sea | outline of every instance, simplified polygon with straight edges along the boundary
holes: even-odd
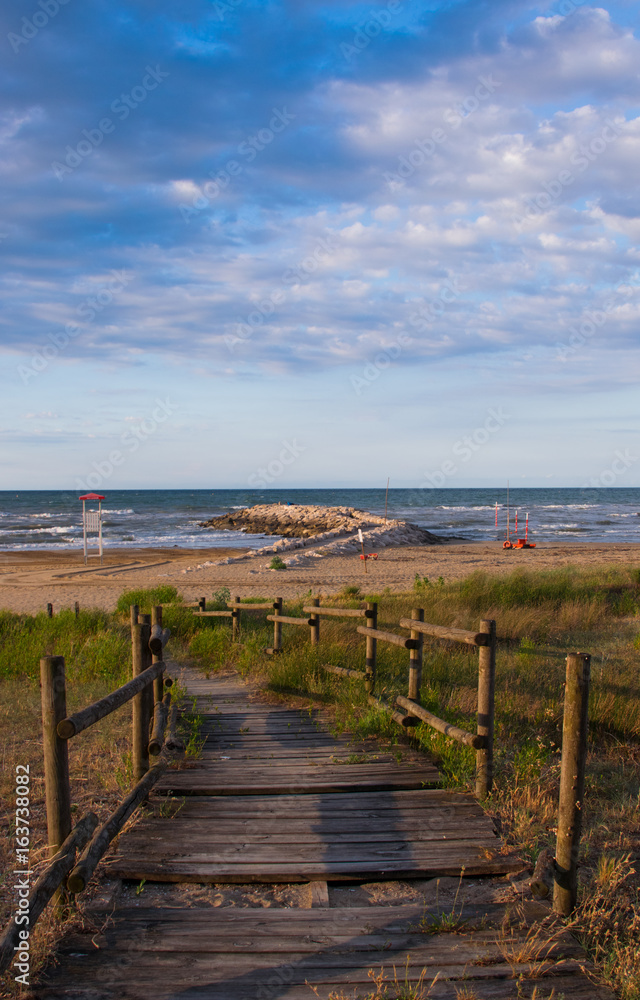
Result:
[[[541,542],[640,542],[640,488],[511,488],[508,508],[506,488],[489,489],[388,489],[360,489],[234,489],[107,490],[103,504],[103,530],[105,547],[166,547],[197,548],[220,547],[258,547],[265,536],[232,531],[216,531],[200,527],[200,521],[259,503],[294,503],[352,507],[382,515],[387,511],[389,517],[405,519],[429,529],[444,538],[462,538],[471,541],[503,540],[506,536],[508,512],[512,538],[515,533],[515,512],[519,513],[517,535],[524,537],[525,517],[529,513],[529,540]],[[74,491],[0,491],[0,550],[52,550],[79,549],[82,545],[82,504]]]

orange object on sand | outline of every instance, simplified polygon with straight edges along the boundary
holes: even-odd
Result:
[[[366,555],[361,554],[360,557],[361,560],[365,560],[372,559],[377,560],[378,558],[378,554],[364,554]]]
[[[517,542],[512,545],[513,548],[532,548],[536,547],[536,543],[530,543],[525,539],[518,539]]]

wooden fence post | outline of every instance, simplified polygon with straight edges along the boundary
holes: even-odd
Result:
[[[199,611],[203,612],[206,611],[206,597],[201,597],[198,603]]]
[[[75,613],[76,620],[79,616],[80,610],[80,606],[79,601],[75,601],[74,609]]]
[[[57,735],[57,724],[66,718],[66,696],[65,661],[63,656],[47,656],[40,660],[45,787],[49,855],[50,859],[55,855],[69,834],[72,826],[68,760],[68,743]]]
[[[153,681],[153,702],[163,701],[164,693],[164,672]],[[160,626],[162,629],[163,619],[163,609],[161,604],[152,608],[151,624]],[[152,654],[152,663],[163,659],[163,652],[160,655]]]
[[[147,712],[147,706],[146,691],[142,691],[132,699],[132,755],[134,784],[138,782],[147,772],[149,765],[148,751],[149,731],[149,720]],[[138,676],[144,668],[143,663],[143,636],[148,630],[145,626],[135,623],[132,627],[132,677]]]
[[[320,624],[320,615],[310,614],[310,642],[312,646],[318,646],[320,634],[319,628]],[[312,598],[310,601],[311,606],[318,607],[320,603],[319,598]]]
[[[53,616],[53,606],[51,603],[47,603],[47,616],[50,618],[54,617]]]
[[[130,607],[130,620],[131,628],[138,624],[139,605],[133,604]]]
[[[590,654],[575,653],[567,655],[567,664],[564,709],[561,770],[556,851],[555,878],[553,908],[556,913],[568,916],[575,906],[577,895],[577,870],[584,792],[588,726],[588,709],[590,674]]]
[[[477,726],[477,734],[485,737],[486,743],[485,747],[476,751],[476,795],[481,798],[486,796],[491,790],[493,782],[494,705],[495,697],[496,635],[496,624],[494,620],[482,620],[478,631],[486,633],[491,637],[488,646],[479,646]]]
[[[368,694],[372,694],[375,683],[377,642],[375,638],[366,636],[365,667],[366,676],[365,681],[365,690]],[[372,629],[377,629],[377,615],[378,607],[377,602],[367,602],[366,606],[366,610],[371,613],[366,619],[366,626]]]
[[[409,683],[408,698],[415,701],[419,701],[422,676],[423,654],[423,634],[412,629],[410,634],[411,638],[419,640],[420,644],[419,648],[410,650],[409,677]],[[411,612],[411,619],[424,622],[424,610],[419,608],[414,608]]]
[[[282,647],[282,624],[274,620],[274,651],[281,651]],[[274,616],[277,617],[282,615],[283,601],[283,597],[277,597],[274,603]]]
[[[240,609],[235,607],[232,611],[232,641],[237,641],[239,636],[240,628]],[[240,596],[235,595],[233,601],[239,603],[241,599]]]
[[[142,668],[144,670],[151,666],[152,660],[152,654],[149,646],[149,642],[151,637],[151,624],[152,616],[149,614],[141,614],[138,619],[143,629],[141,642]],[[147,741],[150,736],[154,710],[154,692],[153,685],[149,684],[143,693],[145,698],[146,725]]]

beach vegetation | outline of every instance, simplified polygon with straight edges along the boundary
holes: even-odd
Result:
[[[178,601],[178,593],[175,587],[168,585],[161,585],[154,588],[129,590],[121,594],[117,602],[116,609],[120,613],[128,615],[131,605],[138,605],[141,613],[150,613],[153,606],[168,604]]]
[[[231,594],[229,588],[225,587],[221,587],[212,594],[212,610],[222,610],[226,609],[227,605],[231,598]]]
[[[407,617],[416,602],[423,606],[426,622],[475,630],[483,617],[496,619],[499,639],[496,686],[496,782],[486,804],[504,841],[532,867],[542,848],[554,847],[561,755],[563,690],[567,653],[578,649],[592,652],[589,744],[580,867],[580,901],[571,925],[607,980],[624,1000],[640,998],[640,954],[637,945],[640,880],[638,873],[637,811],[640,800],[640,682],[637,669],[639,594],[636,568],[616,566],[539,572],[517,571],[501,578],[478,572],[462,581],[442,582],[408,594],[346,592],[321,598],[324,605],[349,608],[378,600],[378,627],[398,632],[399,617]],[[361,680],[337,677],[322,670],[322,662],[363,670],[364,638],[355,631],[353,621],[322,617],[320,646],[311,648],[304,630],[283,628],[283,651],[278,657],[266,658],[261,650],[272,644],[272,632],[265,613],[242,617],[242,646],[229,642],[216,653],[219,666],[234,665],[290,704],[323,706],[331,715],[335,731],[377,737],[394,753],[412,742],[436,759],[447,787],[474,788],[475,752],[422,724],[407,734],[391,720],[390,713],[368,703]],[[477,688],[477,650],[425,637],[421,702],[430,711],[467,730],[475,728]],[[390,703],[407,689],[408,657],[403,650],[379,642],[376,693]],[[283,614],[300,616],[307,596],[286,601]]]
[[[275,555],[271,560],[269,564],[269,569],[276,570],[285,570],[287,567],[286,563],[282,560],[280,556]]]
[[[462,581],[442,582],[403,594],[364,594],[355,586],[322,598],[322,605],[351,608],[377,600],[379,628],[399,632],[398,620],[421,604],[426,622],[475,630],[481,618],[496,618],[499,641],[496,684],[496,781],[485,803],[504,841],[532,866],[541,849],[554,846],[562,735],[562,704],[566,654],[577,649],[592,652],[589,743],[580,868],[580,898],[571,926],[623,1000],[636,1000],[640,995],[638,836],[637,813],[640,796],[640,682],[638,671],[640,592],[636,567],[519,571],[499,578],[478,572]],[[208,674],[233,667],[291,705],[323,706],[336,732],[350,731],[357,737],[374,736],[399,756],[411,742],[435,758],[448,788],[473,788],[475,753],[422,724],[406,734],[385,710],[368,703],[361,681],[326,673],[321,663],[333,663],[361,671],[364,665],[364,637],[356,632],[354,619],[321,618],[319,647],[310,646],[308,630],[283,626],[283,651],[276,658],[263,655],[274,639],[268,609],[241,615],[240,642],[232,642],[229,618],[196,618],[172,587],[123,593],[116,611],[63,611],[53,617],[0,612],[0,739],[6,774],[0,791],[7,795],[14,760],[33,764],[34,798],[43,803],[40,730],[39,661],[44,654],[64,654],[67,666],[68,708],[71,713],[109,692],[130,677],[129,605],[136,602],[143,612],[162,602],[164,624],[171,629],[171,659],[200,666]],[[74,740],[70,747],[72,799],[80,816],[91,808],[105,817],[131,786],[130,713],[125,706]],[[466,729],[474,728],[477,692],[477,649],[425,637],[421,703],[435,714]],[[400,648],[379,642],[376,693],[390,703],[407,690],[408,654]],[[184,724],[191,755],[199,753],[202,713],[197,704],[187,704]],[[43,807],[33,826],[36,852],[47,844]],[[285,601],[283,614],[301,617],[309,595]]]

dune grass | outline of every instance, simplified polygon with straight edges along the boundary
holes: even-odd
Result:
[[[530,864],[544,847],[553,847],[559,775],[565,654],[578,649],[593,655],[586,804],[581,855],[581,899],[573,927],[623,1000],[639,1000],[640,976],[637,859],[640,855],[638,822],[640,758],[640,575],[635,567],[590,571],[569,568],[542,573],[516,572],[500,579],[479,573],[450,585],[418,578],[411,594],[364,594],[354,587],[320,602],[333,607],[360,607],[365,599],[379,601],[378,627],[399,632],[397,622],[418,606],[432,623],[476,629],[481,618],[496,618],[499,640],[496,686],[496,783],[485,806],[493,815],[503,838]],[[231,665],[261,681],[275,695],[330,707],[336,729],[402,742],[408,738],[386,713],[368,704],[361,684],[323,672],[322,661],[362,670],[365,638],[355,632],[356,620],[321,619],[319,648],[310,647],[308,629],[283,626],[283,654],[267,658],[262,649],[272,644],[273,631],[265,610],[242,615],[241,643],[233,644],[228,619],[196,619],[171,587],[153,590],[123,593],[116,612],[62,612],[54,618],[0,613],[0,745],[4,768],[2,793],[9,802],[16,762],[30,762],[35,774],[34,799],[43,802],[38,685],[40,656],[55,652],[66,657],[70,711],[89,703],[126,680],[130,670],[129,605],[136,602],[143,612],[166,600],[162,620],[172,631],[171,656],[197,663],[208,675]],[[80,816],[91,806],[103,815],[111,809],[131,783],[129,715],[125,706],[71,744],[72,797]],[[426,638],[421,699],[426,708],[466,729],[473,729],[476,706],[477,650]],[[412,734],[417,745],[434,756],[449,787],[473,787],[474,752],[421,725]],[[407,690],[408,653],[379,642],[376,693],[390,700]],[[46,840],[43,808],[34,820],[35,862],[42,862]],[[310,593],[284,605],[284,614],[302,617]],[[221,607],[229,595],[220,591],[211,597]],[[44,949],[51,933],[44,924],[41,939]],[[5,920],[9,904],[5,899],[0,917]]]
[[[431,623],[475,630],[481,618],[496,618],[499,641],[496,684],[496,782],[484,806],[493,814],[501,835],[531,866],[543,847],[554,848],[559,772],[566,653],[578,650],[592,654],[588,763],[580,872],[581,896],[571,925],[608,981],[624,1000],[640,999],[640,886],[635,859],[640,858],[640,677],[637,664],[640,644],[640,574],[635,567],[616,567],[604,572],[571,569],[538,573],[516,572],[500,579],[478,573],[453,584],[417,580],[412,594],[362,594],[351,586],[337,597],[322,597],[325,606],[358,607],[365,600],[378,600],[378,627],[399,632],[397,621],[420,606]],[[233,646],[228,625],[213,622],[189,640],[189,653],[208,673],[231,663],[262,681],[273,693],[331,707],[336,729],[401,741],[407,738],[385,713],[368,704],[361,682],[331,675],[321,669],[322,662],[363,670],[365,638],[355,632],[354,621],[322,618],[320,647],[311,648],[307,629],[283,626],[283,653],[267,659],[261,649],[272,644],[272,628],[263,613],[243,615],[241,645]],[[474,729],[477,691],[477,650],[425,638],[421,702],[433,712],[466,729]],[[448,786],[473,788],[474,752],[423,725],[412,731],[415,743],[436,758]],[[391,701],[408,688],[408,653],[379,642],[376,693]],[[310,595],[285,603],[284,614],[305,617],[302,607]]]

